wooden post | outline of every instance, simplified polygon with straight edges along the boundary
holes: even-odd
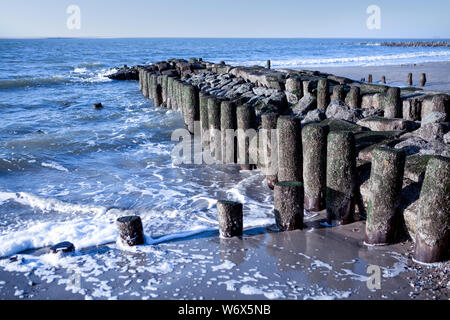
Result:
[[[220,200],[217,204],[219,227],[220,236],[223,238],[228,238],[236,236],[241,236],[243,232],[243,205],[237,202]]]
[[[122,243],[126,244],[130,246],[140,245],[144,243],[144,236],[142,222],[140,216],[128,216],[122,217],[117,219],[116,223]]]

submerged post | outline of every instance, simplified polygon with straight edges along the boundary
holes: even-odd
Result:
[[[281,231],[290,231],[303,228],[303,223],[304,211],[303,204],[304,192],[302,182],[291,182],[285,181],[283,182],[276,182],[274,190],[274,213],[277,226]]]
[[[441,156],[433,156],[428,162],[419,200],[419,205],[417,217],[417,231],[415,245],[414,260],[425,263],[431,263],[443,261],[449,257],[450,227],[450,158]]]
[[[372,155],[372,163],[370,179],[370,191],[367,215],[365,243],[372,245],[383,245],[395,242],[397,240],[399,228],[400,208],[399,209],[402,187],[405,162],[405,151],[384,147],[378,147],[373,150]]]
[[[223,238],[228,238],[236,236],[241,236],[243,232],[243,206],[241,203],[230,201],[221,200],[217,202],[217,204],[219,227],[220,236]]]
[[[426,74],[424,73],[421,74],[420,86],[423,86],[421,87],[425,86],[425,85],[427,81]]]
[[[409,73],[408,75],[407,84],[408,86],[412,86],[413,85],[413,81],[412,77],[413,77],[412,73]]]
[[[280,116],[277,121],[278,141],[278,162],[279,166],[278,173],[278,181],[303,181],[302,146],[301,121],[297,117],[291,116]]]
[[[117,219],[116,223],[121,241],[129,246],[141,245],[145,242],[144,237],[142,222],[140,216],[127,216],[125,217],[121,217]]]
[[[304,198],[304,208],[311,211],[322,211],[326,206],[326,173],[327,151],[327,138],[329,131],[329,126],[316,123],[307,125],[303,129],[302,135],[303,149],[303,176],[305,197]]]
[[[347,224],[353,222],[354,218],[355,204],[356,172],[355,140],[352,132],[341,131],[339,132],[332,132],[328,135],[327,144],[327,193],[326,198],[327,220],[330,225],[334,221],[343,224]]]

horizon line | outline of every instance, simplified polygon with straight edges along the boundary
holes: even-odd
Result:
[[[27,40],[50,39],[357,39],[380,40],[446,40],[450,40],[450,38],[436,37],[423,38],[399,37],[189,37],[181,37],[171,36],[165,37],[161,36],[151,37],[133,37],[127,36],[123,37],[109,36],[88,36],[84,37],[82,36],[78,37],[62,36],[38,36],[34,37],[25,36],[23,37],[0,37],[0,40]]]

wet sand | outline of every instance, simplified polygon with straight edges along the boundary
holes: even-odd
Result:
[[[426,73],[427,78],[427,82],[423,89],[429,91],[437,91],[450,92],[450,61],[448,62],[436,62],[417,64],[394,65],[378,66],[361,66],[339,67],[332,67],[312,68],[315,70],[349,78],[359,81],[363,78],[368,79],[368,75],[373,74],[373,83],[381,83],[381,77],[386,75],[386,84],[392,86],[406,87],[408,73],[413,73],[413,86],[419,87],[420,77],[421,73]]]
[[[247,230],[242,238],[220,239],[217,232],[212,231],[188,238],[152,246],[144,246],[129,250],[122,250],[116,243],[76,253],[77,268],[67,267],[68,263],[59,265],[58,259],[52,259],[48,272],[44,272],[42,267],[27,272],[25,267],[31,265],[32,258],[47,251],[42,249],[32,253],[22,261],[4,261],[11,271],[0,270],[0,299],[193,299],[239,299],[403,299],[450,299],[449,285],[450,263],[443,264],[439,267],[426,267],[415,264],[411,259],[412,242],[408,241],[391,246],[379,247],[368,247],[363,244],[365,221],[360,221],[349,225],[330,228],[322,227],[324,212],[308,220],[306,229],[282,233],[270,228],[259,228]],[[367,271],[369,265],[379,266],[381,274],[381,289],[369,289],[367,283],[371,275]]]

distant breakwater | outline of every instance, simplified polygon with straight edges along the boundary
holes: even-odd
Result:
[[[378,43],[366,42],[361,44],[366,45],[375,45],[375,44],[383,46],[394,47],[450,47],[450,41],[403,41],[397,42],[394,41],[390,42],[384,42]]]
[[[257,66],[251,67],[230,66],[223,62],[217,64],[194,58],[189,60],[173,59],[146,66],[124,67],[109,77],[118,80],[137,80],[144,96],[152,100],[155,106],[177,110],[182,113],[187,131],[191,134],[200,133],[202,145],[219,164],[239,164],[242,170],[261,169],[267,177],[268,186],[274,189],[276,223],[280,230],[302,229],[303,225],[303,209],[314,211],[327,210],[327,224],[347,224],[361,219],[366,220],[366,244],[371,245],[384,245],[394,243],[409,236],[415,243],[415,260],[428,263],[448,260],[450,220],[450,95],[437,92],[430,92],[411,86],[400,88],[374,83],[371,74],[365,82],[310,70],[271,70],[269,61],[266,67]],[[234,204],[227,203],[218,215],[226,217],[228,211],[236,215],[242,210]],[[426,75],[421,75],[421,85],[426,88]],[[250,130],[262,133],[251,136],[245,133]],[[235,136],[224,135],[225,131],[238,132]],[[407,76],[408,85],[412,85],[412,75]],[[269,167],[277,170],[265,171]]]

